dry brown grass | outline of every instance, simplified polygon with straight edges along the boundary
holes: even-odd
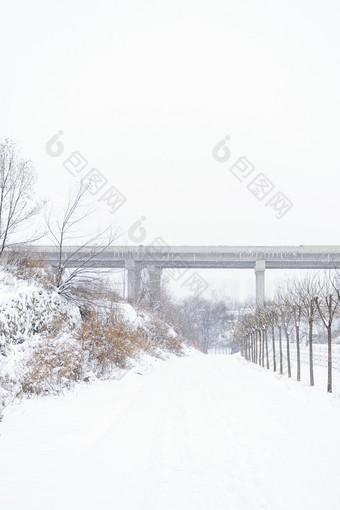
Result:
[[[13,275],[20,279],[27,280],[33,280],[37,281],[49,289],[53,287],[54,279],[46,260],[43,256],[39,257],[35,257],[28,251],[11,250],[8,254],[8,258],[7,263]]]
[[[83,354],[80,349],[76,349],[73,343],[56,340],[47,339],[43,343],[38,345],[27,364],[27,370],[21,381],[22,392],[28,394],[32,394],[57,393],[66,387],[70,387],[73,382],[81,378],[83,367]]]
[[[143,328],[133,329],[126,323],[105,321],[102,316],[96,313],[91,313],[86,318],[72,340],[68,335],[62,336],[62,320],[58,319],[50,324],[43,340],[37,343],[31,357],[27,363],[27,369],[21,381],[21,390],[23,394],[33,394],[58,393],[64,388],[70,387],[75,381],[83,380],[85,374],[91,372],[99,378],[110,376],[113,367],[128,368],[130,360],[141,352],[146,352],[154,356],[162,357],[165,350],[178,354],[182,354],[182,343],[180,339],[169,334],[169,329],[165,323],[158,319],[149,320]]]
[[[103,376],[111,369],[113,365],[123,368],[127,368],[128,360],[136,354],[138,347],[134,333],[126,324],[122,322],[115,324],[104,323],[102,319],[95,312],[84,320],[82,326],[77,334],[77,338],[81,345],[82,350],[88,353],[88,360],[94,370],[98,375]]]

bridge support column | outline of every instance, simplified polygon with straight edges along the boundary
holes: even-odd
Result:
[[[149,284],[149,292],[150,300],[152,304],[155,304],[160,301],[161,295],[161,280],[162,268],[158,266],[148,266]]]
[[[125,268],[127,269],[128,277],[128,299],[132,301],[138,300],[140,291],[141,277],[141,267],[132,260],[128,260],[125,264]]]
[[[256,287],[256,302],[257,306],[260,306],[264,304],[265,298],[265,270],[266,264],[264,260],[258,260],[260,261],[256,261],[255,265]]]

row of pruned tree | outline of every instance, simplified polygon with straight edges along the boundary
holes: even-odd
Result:
[[[306,338],[308,345],[309,379],[310,385],[314,387],[313,342],[316,332],[316,325],[321,324],[327,338],[327,391],[332,393],[332,341],[334,326],[340,315],[340,278],[337,271],[325,273],[311,274],[301,280],[294,280],[289,283],[285,291],[280,290],[273,301],[267,302],[263,305],[248,309],[235,328],[235,334],[241,344],[241,353],[246,359],[269,369],[272,365],[273,370],[283,374],[285,368],[289,379],[292,375],[291,344],[295,342],[296,352],[296,380],[301,381],[301,330],[306,330]]]

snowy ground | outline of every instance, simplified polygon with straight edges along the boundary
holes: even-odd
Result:
[[[196,354],[191,356],[162,361],[129,372],[119,381],[101,382],[82,386],[60,398],[35,399],[9,408],[0,427],[0,458],[1,510],[85,510],[89,509],[146,510],[228,510],[239,509],[294,510],[305,508],[312,510],[338,510],[340,506],[340,398],[279,377],[270,372],[245,362],[236,356],[207,356]]]

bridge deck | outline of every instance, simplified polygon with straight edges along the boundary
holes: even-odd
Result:
[[[340,268],[340,246],[316,246],[187,246],[167,246],[163,244],[155,244],[151,246],[113,246],[95,257],[86,264],[90,267],[115,268],[123,268],[129,260],[142,265],[154,265],[164,268],[176,268],[183,267],[205,269],[253,269],[256,261],[265,260],[267,269],[307,269]],[[30,251],[37,256],[44,256],[49,264],[55,264],[58,260],[58,250],[52,246],[31,246]],[[67,257],[77,251],[77,256],[71,257],[72,265],[78,265],[80,260],[86,260],[94,248],[88,247],[79,251],[79,246],[69,246],[64,249],[64,256]]]

